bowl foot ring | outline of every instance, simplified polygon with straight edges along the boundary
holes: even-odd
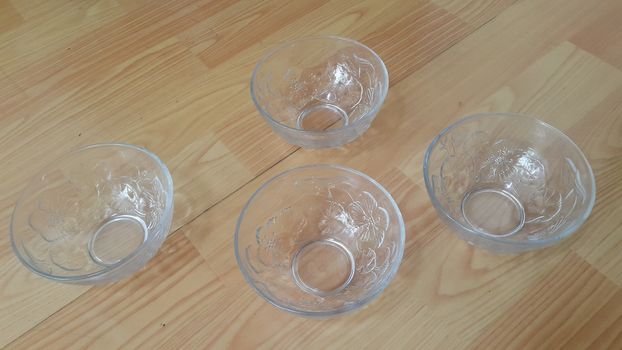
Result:
[[[88,251],[91,258],[97,264],[107,267],[113,266],[121,262],[132,255],[146,242],[148,235],[148,230],[145,223],[141,218],[131,215],[117,215],[106,219],[99,227],[91,237],[88,243]]]
[[[301,130],[320,131],[336,128],[344,127],[348,125],[348,114],[341,108],[331,104],[319,104],[303,110],[296,119],[296,127]]]
[[[305,292],[313,295],[322,296],[327,296],[339,292],[348,286],[352,280],[355,272],[355,264],[353,255],[344,244],[332,239],[326,239],[309,242],[301,247],[294,255],[291,266],[293,278],[296,284]]]
[[[490,237],[509,237],[519,232],[525,226],[525,211],[523,206],[517,198],[512,194],[504,190],[484,188],[470,191],[464,195],[461,205],[461,212],[466,222],[474,231]]]

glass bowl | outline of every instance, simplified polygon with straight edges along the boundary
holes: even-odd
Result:
[[[595,200],[595,181],[590,165],[580,149],[564,134],[550,125],[531,117],[504,113],[484,113],[467,117],[446,128],[432,142],[425,153],[424,168],[424,177],[428,193],[440,217],[454,229],[460,237],[470,243],[498,253],[515,253],[537,249],[552,245],[567,237],[578,229],[589,216]]]
[[[292,144],[307,148],[335,147],[352,141],[366,131],[383,103],[388,90],[388,72],[380,57],[369,48],[353,40],[330,36],[305,38],[286,43],[267,54],[257,65],[252,75],[251,84],[251,96],[257,108],[276,133]]]
[[[314,317],[327,317],[359,309],[380,294],[396,274],[403,254],[405,234],[404,223],[399,209],[389,193],[370,177],[353,169],[332,165],[313,165],[293,169],[276,176],[260,187],[252,196],[245,206],[238,220],[234,242],[237,262],[247,282],[266,300],[279,308],[298,315]]]
[[[30,181],[17,203],[11,219],[10,236],[14,252],[22,263],[36,274],[56,281],[86,284],[113,282],[134,273],[141,268],[155,255],[170,230],[173,210],[173,185],[171,175],[162,161],[152,153],[136,146],[123,144],[96,144],[72,151],[49,165]]]

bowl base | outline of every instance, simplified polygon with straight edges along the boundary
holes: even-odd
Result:
[[[148,229],[142,218],[131,215],[117,215],[106,219],[95,232],[88,243],[88,251],[90,256],[94,262],[100,265],[109,267],[117,264],[135,252],[146,242],[148,235]]]
[[[504,190],[485,188],[479,188],[468,192],[464,195],[461,206],[462,214],[467,224],[471,226],[473,230],[486,235],[494,237],[507,237],[516,234],[522,229],[525,224],[525,211],[523,206],[519,200],[512,194]]]
[[[348,117],[346,112],[341,108],[332,104],[318,104],[303,110],[299,115],[296,121],[296,127],[302,130],[321,131],[333,128],[340,128],[348,125]]]
[[[295,254],[292,260],[292,272],[295,283],[304,291],[307,293],[320,296],[326,296],[339,292],[348,286],[352,280],[355,270],[354,258],[352,254],[344,244],[332,239],[326,239],[309,242],[300,248]]]

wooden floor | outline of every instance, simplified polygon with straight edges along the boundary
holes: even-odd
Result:
[[[0,236],[0,347],[28,349],[111,348],[265,348],[370,349],[457,348],[622,348],[622,21],[622,0],[319,0],[315,1],[257,0],[0,0],[0,225],[6,233]],[[269,305],[246,285],[233,257],[233,225],[250,194],[268,178],[291,167],[311,163],[338,163],[361,170],[378,180],[395,196],[408,229],[404,258],[397,276],[380,298],[356,314],[322,321],[294,317]],[[433,137],[453,120],[476,111],[509,111],[536,115],[567,133],[584,150],[595,172],[598,191],[593,215],[576,235],[554,248],[516,256],[497,256],[474,248],[455,237],[438,218],[425,191],[422,173],[423,152]],[[121,283],[99,287],[56,284],[31,274],[14,257],[6,234],[12,209],[29,176],[51,160],[79,145],[113,141],[143,145],[157,154],[169,165],[176,186],[173,232],[146,269]],[[333,34],[357,39],[374,49],[388,65],[391,84],[387,100],[370,130],[357,141],[339,149],[305,150],[290,146],[274,135],[253,106],[249,94],[250,73],[261,55],[282,41],[314,34]]]

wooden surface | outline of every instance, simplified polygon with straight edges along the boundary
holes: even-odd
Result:
[[[28,349],[77,348],[339,348],[517,348],[622,348],[622,23],[621,0],[320,0],[316,1],[194,0],[0,0],[0,226],[6,231],[0,238],[0,347]],[[248,197],[267,178],[297,165],[329,162],[354,167],[379,180],[397,199],[408,228],[404,258],[397,276],[380,298],[354,315],[321,321],[295,317],[271,307],[245,284],[233,257],[234,222]],[[437,133],[460,116],[478,111],[510,111],[536,115],[566,132],[584,150],[596,174],[597,200],[591,217],[578,233],[557,247],[517,256],[496,256],[463,243],[439,220],[424,190],[421,161],[426,146]],[[173,232],[149,267],[126,281],[101,287],[55,284],[29,273],[14,257],[6,234],[11,210],[28,177],[45,163],[79,145],[110,141],[134,143],[154,151],[168,164],[176,184]],[[279,42],[311,34],[334,34],[358,39],[375,50],[387,63],[391,84],[385,104],[368,132],[353,143],[338,149],[308,151],[288,145],[274,135],[255,109],[248,94],[251,70],[261,55]]]

